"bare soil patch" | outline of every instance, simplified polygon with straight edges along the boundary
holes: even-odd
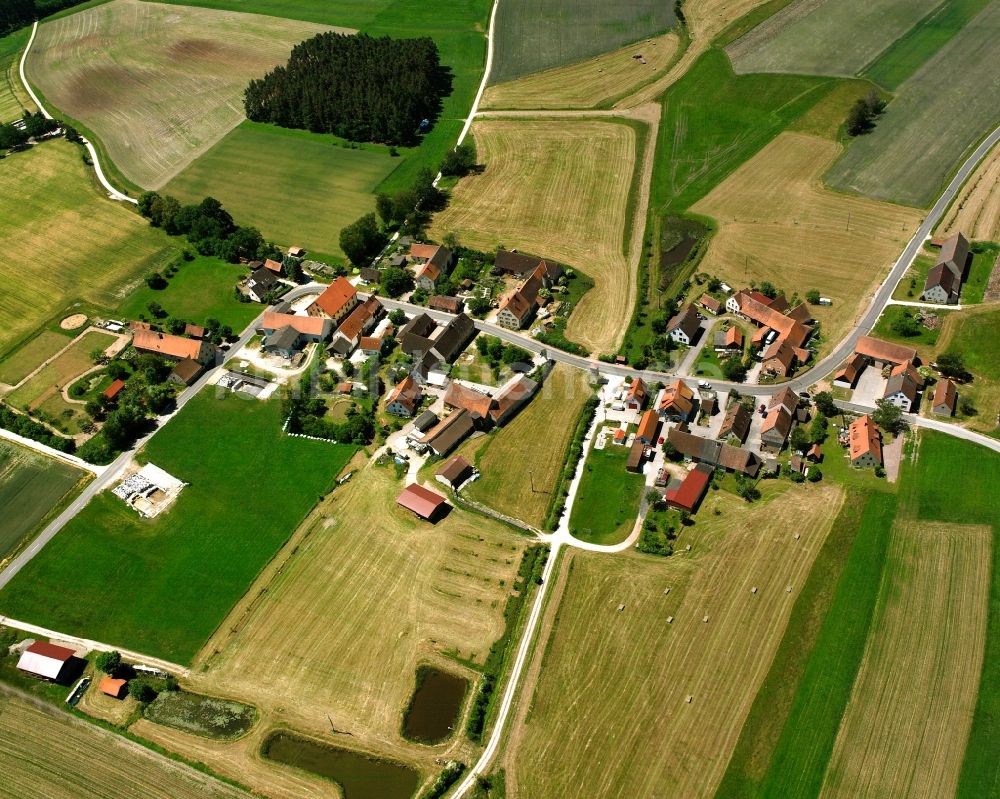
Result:
[[[86,323],[88,318],[86,314],[75,314],[65,317],[60,323],[60,328],[64,330],[74,330],[80,328]]]

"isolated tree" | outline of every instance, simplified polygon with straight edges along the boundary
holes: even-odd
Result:
[[[661,448],[666,459],[675,462],[680,460],[682,456],[675,445],[671,441],[667,440],[663,443]]]
[[[440,170],[443,176],[465,176],[476,166],[476,156],[474,147],[468,143],[463,143],[447,153],[441,165]]]
[[[134,678],[127,683],[129,695],[139,702],[146,703],[153,701],[157,695],[156,691],[148,681],[142,678]]]
[[[736,475],[736,494],[749,503],[757,500],[761,497],[761,493],[754,480],[744,475]]]
[[[815,289],[811,289],[806,292],[806,299],[809,304],[815,305],[819,304],[821,296],[819,291]]]
[[[115,674],[121,665],[121,654],[117,651],[112,651],[108,652],[102,652],[98,654],[95,660],[95,667],[105,674],[111,675]]]
[[[155,290],[161,290],[167,287],[168,284],[163,275],[158,272],[153,272],[145,277],[145,281],[148,287]]]
[[[491,305],[489,299],[480,296],[476,296],[469,299],[466,304],[469,311],[475,317],[480,318],[484,316],[489,312]]]
[[[828,417],[836,416],[839,412],[838,408],[836,407],[832,393],[828,391],[823,391],[817,393],[813,398],[817,409],[823,416]]]
[[[822,478],[822,473],[820,469],[814,465],[809,468],[808,480],[814,483],[820,481]]]
[[[397,327],[404,325],[407,320],[405,312],[401,309],[395,309],[389,313],[389,319],[391,323]]]
[[[913,313],[907,310],[903,310],[890,325],[893,332],[900,336],[909,338],[919,335],[921,331],[921,325]]]
[[[376,211],[383,224],[389,226],[401,221],[398,215],[398,208],[392,197],[385,193],[379,192],[376,196]]]
[[[809,436],[813,443],[822,443],[826,439],[828,431],[828,420],[823,414],[817,414],[813,419],[810,426]]]
[[[389,267],[381,270],[380,281],[380,285],[383,292],[390,297],[397,297],[413,288],[413,277],[409,272],[403,269],[395,267]]]
[[[876,409],[872,414],[872,418],[876,425],[886,432],[893,434],[897,434],[903,430],[905,426],[905,422],[902,415],[902,410],[897,406],[885,399],[880,399],[876,401]]]
[[[341,230],[339,239],[340,247],[354,266],[365,265],[376,255],[380,252],[388,240],[379,229],[375,213],[368,213]]]
[[[747,369],[739,357],[730,357],[723,362],[722,367],[723,375],[727,381],[741,383],[746,379],[747,373]]]
[[[963,356],[959,353],[954,351],[949,351],[939,355],[936,360],[936,366],[941,373],[947,377],[963,380],[968,380],[971,376],[965,365]]]
[[[799,451],[806,449],[811,441],[808,433],[802,425],[796,425],[792,431],[790,437],[790,446],[792,450]]]

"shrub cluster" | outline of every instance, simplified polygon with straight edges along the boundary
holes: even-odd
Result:
[[[467,767],[464,763],[457,761],[450,761],[434,782],[420,795],[420,799],[439,799],[447,793],[451,786],[455,784]]]
[[[25,438],[31,439],[65,453],[73,453],[76,449],[74,441],[54,434],[48,428],[25,415],[16,413],[8,406],[0,404],[0,427],[10,431]]]
[[[282,396],[282,411],[287,421],[287,432],[325,439],[341,443],[367,444],[373,440],[376,432],[373,414],[355,405],[348,409],[345,421],[339,423],[325,417],[327,406],[325,399],[315,394],[312,374],[307,373],[301,380],[297,391],[286,391]]]
[[[48,119],[39,112],[33,114],[29,112],[22,118],[26,126],[23,130],[9,123],[0,125],[0,151],[22,146],[27,144],[29,140],[55,131],[61,124],[55,119]]]
[[[331,133],[353,141],[369,141],[397,145],[414,144],[420,132],[440,113],[441,98],[451,90],[450,72],[441,66],[436,44],[430,38],[398,39],[326,32],[302,42],[293,49],[287,65],[277,67],[262,78],[250,82],[244,93],[245,113],[250,120],[321,133]]]

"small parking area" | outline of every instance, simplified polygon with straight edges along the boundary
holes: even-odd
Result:
[[[886,382],[879,369],[873,366],[868,366],[864,370],[858,380],[856,387],[853,392],[851,402],[863,405],[874,406],[877,399],[881,399],[884,394]]]

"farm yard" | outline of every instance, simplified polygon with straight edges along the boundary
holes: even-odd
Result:
[[[580,61],[666,31],[675,24],[673,8],[670,4],[642,0],[626,3],[608,3],[597,0],[546,0],[539,2],[512,0],[499,6],[496,24],[497,37],[495,61],[490,80],[495,84],[551,68]]]
[[[21,84],[18,72],[18,67],[21,54],[29,39],[30,30],[26,28],[0,38],[0,123],[6,123],[21,118],[24,110],[34,111],[35,107]]]
[[[725,48],[738,74],[771,72],[827,75],[848,77],[856,74],[872,62],[894,42],[910,30],[916,21],[939,5],[939,0],[802,0],[790,4]]]
[[[140,455],[188,484],[171,510],[152,520],[145,520],[108,491],[97,495],[0,594],[0,613],[184,663],[192,658],[320,496],[327,491],[356,448],[287,437],[281,432],[280,403],[253,401],[230,394],[218,400],[209,389],[193,399],[144,449]]]
[[[595,280],[595,288],[584,296],[570,318],[566,337],[595,350],[611,350],[622,332],[622,321],[630,315],[635,288],[623,247],[638,142],[634,129],[626,124],[596,120],[500,120],[477,121],[472,128],[480,161],[486,165],[485,170],[459,181],[448,208],[434,217],[430,234],[439,240],[449,232],[455,232],[463,244],[489,251],[501,243],[579,268]]]
[[[0,266],[0,284],[4,289],[0,302],[0,314],[6,322],[0,330],[0,354],[6,351],[74,300],[84,300],[109,308],[116,307],[121,289],[172,260],[175,253],[168,237],[122,204],[103,199],[93,188],[92,180],[76,146],[63,141],[51,141],[10,158],[0,172],[0,238],[11,252],[45,254],[42,258],[4,259]]]
[[[87,482],[87,474],[69,465],[37,454],[32,451],[4,441],[0,441],[0,514],[4,521],[0,529],[0,563],[6,560],[24,539],[38,528],[40,524],[59,504]]]
[[[74,799],[82,795],[103,799],[222,799],[243,797],[247,794],[194,769],[158,754],[134,742],[31,700],[0,692],[0,736],[5,741],[0,753],[0,769],[4,775],[3,791],[11,796],[39,795],[52,799]]]
[[[286,245],[300,245],[311,251],[340,255],[339,229],[375,207],[374,191],[401,161],[388,155],[388,148],[373,145],[350,149],[329,136],[244,121],[169,183],[164,190],[184,202],[197,202],[208,194],[218,199],[238,219],[258,227],[266,238]]]
[[[433,663],[461,675],[474,675],[468,665],[482,663],[490,646],[503,631],[503,612],[528,539],[489,519],[454,509],[434,526],[417,520],[394,502],[402,486],[389,466],[364,466],[345,487],[327,498],[198,655],[192,688],[209,693],[241,698],[258,706],[265,722],[289,724],[299,731],[329,734],[331,726],[352,736],[343,743],[375,749],[381,754],[431,766],[434,757],[444,750],[405,743],[400,732],[418,664]],[[295,653],[290,657],[260,659],[263,651]]]
[[[532,401],[511,422],[491,436],[470,440],[460,451],[469,461],[474,461],[482,476],[462,491],[471,498],[527,523],[540,527],[545,520],[579,414],[591,392],[585,373],[559,363],[554,369]]]
[[[824,178],[831,187],[872,197],[922,207],[929,205],[967,150],[997,124],[996,110],[1000,102],[1000,86],[995,79],[994,65],[1000,57],[1000,38],[995,34],[1000,26],[1000,3],[991,3],[975,19],[944,46],[915,73],[898,87],[897,94],[872,132],[855,140]],[[962,108],[962,114],[951,113],[953,108]],[[913,152],[920,152],[920,158],[913,158]]]
[[[637,42],[626,47],[566,66],[557,67],[505,82],[491,85],[484,94],[481,109],[549,109],[588,108],[604,105],[628,92],[636,86],[654,79],[672,64],[680,49],[680,42],[676,33],[671,32],[660,36]]]
[[[821,797],[941,797],[954,795],[976,701],[984,648],[990,583],[992,532],[988,526],[898,521],[892,532],[879,598],[870,630],[866,651],[835,743]]]
[[[836,142],[798,133],[782,133],[691,208],[696,213],[714,218],[719,227],[699,268],[734,286],[766,280],[801,298],[812,288],[835,301],[833,307],[812,306],[811,311],[822,326],[825,348],[831,348],[844,336],[868,302],[872,290],[883,278],[921,220],[918,212],[908,208],[836,193],[821,186],[820,176],[842,150]]]
[[[675,545],[679,553],[689,541],[694,550],[665,559],[624,553],[615,557],[573,552],[563,600],[547,612],[559,620],[544,652],[538,684],[525,686],[524,722],[513,727],[504,766],[519,796],[573,795],[576,786],[587,784],[595,795],[648,796],[705,796],[713,793],[753,699],[780,641],[796,597],[830,529],[844,494],[832,485],[789,489],[752,508],[728,493],[712,494],[705,504],[722,515],[703,515],[693,528],[685,528]],[[615,741],[615,758],[606,757],[609,741]]]
[[[241,96],[247,82],[285,60],[293,45],[327,28],[309,23],[264,16],[165,5],[128,0],[115,0],[41,25],[26,65],[28,76],[53,106],[93,131],[116,166],[132,184],[157,190],[244,119]]]
[[[961,230],[970,239],[1000,240],[1000,147],[995,147],[980,164],[967,181],[960,191],[936,232],[938,236],[947,237]]]

